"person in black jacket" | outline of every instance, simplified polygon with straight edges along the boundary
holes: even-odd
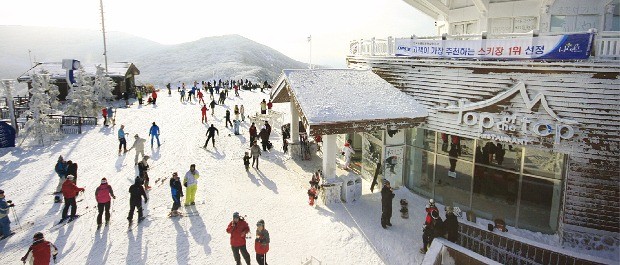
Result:
[[[67,175],[73,175],[74,177],[73,181],[77,186],[77,176],[78,178],[77,171],[78,167],[77,163],[73,163],[70,159],[68,162],[67,160]]]
[[[212,123],[211,125],[208,129],[207,134],[206,132],[207,139],[203,147],[204,148],[206,148],[210,139],[212,139],[212,142],[214,148],[215,146],[215,137],[214,139],[216,132],[219,137],[219,131],[217,128],[216,129]]]
[[[143,157],[142,162],[141,160],[138,164],[139,175],[143,182],[145,190],[150,190],[148,173],[147,172],[149,168],[147,161],[150,157],[148,155]]]
[[[384,180],[384,185],[381,191],[382,211],[381,224],[384,229],[388,226],[392,226],[390,219],[391,219],[392,213],[392,201],[395,196],[388,180]]]
[[[130,209],[128,217],[129,222],[133,222],[133,217],[134,211],[137,207],[138,215],[138,222],[140,222],[144,219],[143,214],[142,204],[141,197],[144,197],[144,203],[148,203],[148,199],[139,177],[137,177],[135,183],[129,187],[130,199]]]
[[[172,209],[169,215],[169,216],[173,217],[175,216],[179,216],[180,214],[178,210],[181,204],[179,199],[184,196],[183,195],[182,186],[178,176],[178,172],[174,172],[170,181],[171,192],[173,200],[173,204]]]
[[[227,109],[225,113],[225,127],[228,128],[228,124],[230,124],[231,128],[233,126],[231,120],[231,115],[230,110]]]
[[[267,148],[269,140],[269,135],[266,129],[267,128],[262,128],[258,136],[260,137],[263,151],[267,151]]]
[[[447,239],[455,244],[458,240],[459,235],[458,232],[458,221],[456,215],[455,215],[452,207],[447,205],[446,210],[446,214],[444,224],[445,231],[447,235]]]

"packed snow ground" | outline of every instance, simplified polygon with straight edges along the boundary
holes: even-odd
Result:
[[[80,135],[71,135],[49,146],[1,149],[0,188],[5,190],[8,200],[13,200],[18,218],[24,228],[8,239],[0,242],[0,264],[22,264],[18,259],[25,254],[35,231],[42,231],[47,239],[59,247],[58,264],[217,264],[234,263],[226,227],[236,210],[246,216],[253,235],[258,219],[264,219],[271,236],[270,250],[266,257],[270,264],[299,264],[311,255],[325,264],[419,264],[423,258],[419,252],[425,200],[401,189],[394,200],[393,226],[385,231],[380,225],[380,193],[369,194],[369,183],[364,182],[364,196],[354,203],[312,207],[307,204],[307,192],[311,173],[320,167],[320,158],[315,156],[312,161],[297,161],[282,153],[279,129],[273,128],[272,139],[275,148],[261,156],[260,171],[253,169],[246,173],[241,159],[249,145],[248,120],[242,124],[240,136],[233,136],[232,129],[223,127],[225,108],[233,109],[235,104],[244,104],[247,115],[259,112],[259,102],[269,94],[256,91],[240,91],[242,97],[236,98],[232,92],[224,107],[216,106],[216,115],[208,119],[221,131],[214,148],[202,149],[207,125],[200,123],[200,106],[195,103],[181,103],[177,92],[169,96],[163,91],[159,94],[157,106],[139,106],[135,101],[131,108],[117,110],[115,127],[95,126]],[[153,189],[148,193],[149,201],[145,206],[146,220],[131,231],[127,230],[128,188],[138,173],[134,163],[134,151],[118,157],[116,133],[120,125],[124,123],[130,147],[135,133],[147,138],[149,127],[154,120],[161,127],[161,148],[146,149],[151,167],[149,174]],[[53,169],[59,155],[79,164],[77,185],[86,188],[86,192],[78,197],[78,214],[82,215],[79,219],[52,232],[48,229],[60,219],[63,204],[53,203],[53,192],[59,180]],[[172,204],[168,179],[175,170],[182,176],[193,162],[202,175],[198,180],[197,205],[182,210],[200,212],[197,216],[170,219],[166,216]],[[106,177],[114,189],[117,199],[113,200],[110,226],[96,231],[96,204],[94,192],[102,177]],[[402,219],[398,213],[400,197],[410,200],[410,219]],[[247,245],[254,264],[254,241],[250,238]],[[289,111],[286,104],[277,104],[274,108]],[[33,226],[26,227],[28,222],[34,222]],[[11,228],[19,228],[14,221]]]

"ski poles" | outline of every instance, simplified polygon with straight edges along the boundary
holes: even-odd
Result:
[[[17,224],[19,225],[20,229],[22,229],[21,225],[17,216],[14,209],[13,208],[12,214],[13,212],[14,220],[16,220]],[[11,200],[7,201],[7,202],[9,205],[9,207],[14,208],[15,205],[13,204]]]

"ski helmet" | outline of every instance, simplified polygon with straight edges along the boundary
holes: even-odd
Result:
[[[33,240],[37,240],[45,238],[44,237],[44,236],[42,232],[36,232],[33,237]]]

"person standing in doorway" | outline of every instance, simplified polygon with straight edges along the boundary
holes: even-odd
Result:
[[[195,196],[197,189],[197,180],[200,176],[199,177],[199,173],[195,168],[195,164],[191,164],[193,165],[190,165],[190,170],[185,174],[184,181],[184,185],[186,188],[186,194],[187,194],[185,202],[185,206],[195,205]]]
[[[395,196],[388,180],[384,180],[383,183],[384,186],[381,191],[382,210],[381,225],[384,229],[388,226],[392,226],[390,219],[391,219],[392,213],[392,201]]]

